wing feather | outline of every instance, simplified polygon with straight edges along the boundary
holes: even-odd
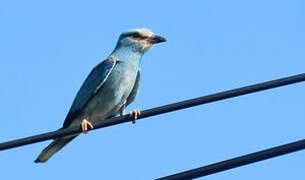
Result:
[[[68,127],[71,123],[79,114],[85,107],[87,104],[95,95],[102,86],[110,74],[115,65],[117,60],[116,59],[112,57],[108,57],[108,58],[99,63],[90,73],[81,87],[77,94],[75,98],[64,122],[63,127],[64,128]]]

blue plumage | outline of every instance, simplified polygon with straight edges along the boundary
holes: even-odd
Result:
[[[101,121],[107,118],[112,117],[118,114],[124,114],[124,108],[134,100],[138,91],[140,78],[140,62],[143,55],[146,51],[150,49],[153,44],[158,43],[165,42],[165,39],[160,36],[154,35],[149,29],[134,29],[121,34],[114,50],[108,58],[97,65],[90,73],[77,94],[62,127],[64,128],[82,125],[83,131],[87,133],[87,126],[92,126],[91,122],[96,122]],[[41,152],[35,162],[45,162],[55,153],[76,137],[78,134],[56,139]]]
[[[75,98],[68,114],[64,122],[63,126],[64,128],[69,127],[69,126],[76,116],[80,115],[79,114],[86,105],[90,100],[96,94],[107,78],[114,67],[116,63],[115,59],[111,57],[110,57],[105,60],[99,63],[90,73],[80,89],[77,94]]]

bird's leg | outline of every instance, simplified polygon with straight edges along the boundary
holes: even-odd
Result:
[[[82,128],[83,133],[86,134],[87,134],[88,130],[88,125],[90,128],[91,129],[95,128],[94,127],[91,122],[90,122],[86,119],[85,118],[82,122],[81,126]]]
[[[131,123],[135,124],[135,120],[137,120],[137,118],[141,115],[141,111],[136,109],[136,110],[131,111],[130,113],[130,117],[133,117],[135,119],[131,121],[133,122]]]

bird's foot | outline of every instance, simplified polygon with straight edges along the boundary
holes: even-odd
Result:
[[[130,112],[130,117],[133,117],[134,119],[132,121],[133,124],[135,124],[135,120],[137,120],[137,118],[141,115],[141,111],[139,110],[134,110]]]
[[[81,126],[82,128],[83,133],[86,134],[88,133],[88,125],[90,128],[91,129],[95,128],[94,127],[91,122],[87,121],[89,120],[84,119],[82,122]]]

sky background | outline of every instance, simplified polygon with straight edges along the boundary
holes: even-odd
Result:
[[[127,111],[138,108],[142,110],[196,97],[304,72],[305,28],[305,1],[264,0],[249,1],[237,0],[172,2],[174,1],[60,1],[56,0],[51,2],[43,1],[0,1],[0,109],[1,115],[0,142],[6,141],[55,130],[60,128],[75,96],[82,83],[92,68],[111,53],[121,32],[133,28],[145,27],[167,38],[168,42],[157,45],[144,55],[141,66],[142,76],[140,91],[135,101],[128,107]],[[137,180],[158,178],[267,148],[302,139],[305,135],[304,107],[305,103],[305,83],[297,84],[187,109],[141,120],[134,125],[127,123],[93,131],[86,135],[81,135],[44,164],[36,164],[32,162],[50,141],[33,144],[0,152],[1,179],[29,179],[33,180],[48,179],[130,179]],[[304,179],[305,152],[303,151],[208,176],[204,179],[213,180],[230,179],[234,180],[253,179]]]

